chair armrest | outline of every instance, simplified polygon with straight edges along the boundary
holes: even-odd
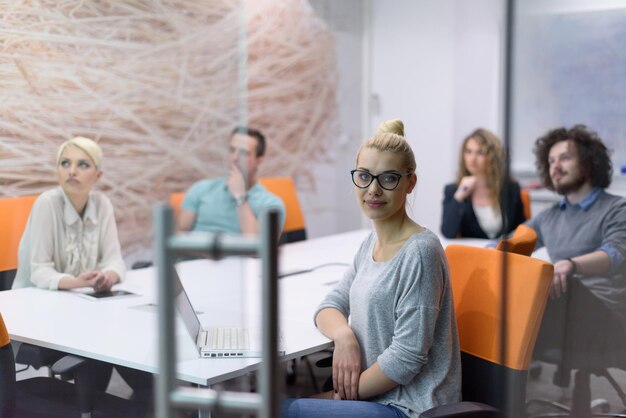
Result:
[[[331,352],[331,355],[327,357],[322,358],[316,361],[315,365],[320,368],[325,368],[332,367],[333,357]]]
[[[63,357],[55,362],[51,367],[52,372],[55,374],[65,374],[73,371],[85,363],[87,359],[77,356],[68,354]]]
[[[48,367],[56,361],[64,356],[66,354],[59,351],[38,346],[27,343],[21,343],[16,351],[17,353],[15,359],[16,363],[33,366],[36,370],[42,367]]]
[[[475,402],[458,402],[456,403],[448,404],[435,407],[423,412],[420,416],[420,418],[439,418],[443,417],[466,418],[501,418],[504,416],[497,409],[489,405]]]
[[[154,264],[153,263],[152,261],[147,261],[141,260],[143,261],[137,261],[133,263],[131,269],[133,270],[145,268],[150,267]]]

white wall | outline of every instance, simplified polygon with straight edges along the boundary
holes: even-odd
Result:
[[[608,147],[614,150],[613,161],[615,165],[626,164],[626,146],[622,145],[624,129],[623,114],[626,92],[624,85],[623,56],[623,27],[626,14],[626,0],[529,0],[518,3],[516,31],[514,102],[514,121],[513,126],[514,150],[513,169],[530,177],[535,175],[534,157],[532,150],[536,138],[557,126],[571,126],[577,123],[582,123],[597,131]]]
[[[420,182],[412,204],[414,220],[434,231],[439,231],[444,184],[454,180],[459,144],[463,137],[479,126],[499,131],[500,35],[501,9],[497,0],[442,0],[435,2],[427,0],[373,0],[371,61],[372,69],[371,92],[377,112],[372,115],[371,134],[381,120],[399,117],[405,122],[406,135],[416,154]]]
[[[498,0],[461,1],[457,0],[455,4],[455,34],[454,57],[455,61],[454,88],[454,123],[455,145],[458,149],[463,138],[477,128],[481,127],[491,130],[501,137],[503,132],[502,119],[503,52],[504,32],[503,17],[504,11],[502,2]]]
[[[443,182],[450,177],[450,168],[452,161],[454,99],[454,9],[452,0],[432,1],[400,0],[396,1],[374,0],[372,12],[372,49],[371,53],[372,77],[372,96],[375,100],[375,110],[373,108],[370,135],[381,121],[397,117],[404,121],[406,137],[412,145],[417,161],[419,182],[411,205],[414,219],[419,223],[435,231],[439,230],[440,204]]]
[[[361,0],[308,0],[319,16],[327,23],[335,38],[338,75],[337,86],[337,100],[339,105],[338,132],[336,136],[330,139],[329,160],[318,164],[315,171],[316,191],[299,191],[309,238],[312,238],[361,228],[361,215],[354,196],[349,173],[354,164],[354,155],[362,139],[362,114],[361,109],[363,101],[362,76],[362,47],[364,42],[363,13],[365,3]]]

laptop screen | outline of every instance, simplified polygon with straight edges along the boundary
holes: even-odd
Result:
[[[197,338],[201,330],[201,324],[196,314],[175,268],[174,269],[174,290],[175,304],[182,318],[184,323],[195,343],[197,342]]]

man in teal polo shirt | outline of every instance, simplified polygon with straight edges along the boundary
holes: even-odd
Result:
[[[259,232],[259,226],[258,217],[262,210],[275,208],[279,210],[281,230],[285,219],[285,208],[282,200],[268,191],[257,182],[258,168],[262,162],[266,146],[265,139],[260,131],[246,127],[236,127],[231,134],[229,159],[230,165],[229,176],[212,179],[206,179],[196,182],[186,193],[178,219],[177,226],[179,231],[199,231],[228,232],[248,234],[255,234]]]

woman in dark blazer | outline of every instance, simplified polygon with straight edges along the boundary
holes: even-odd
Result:
[[[512,181],[508,184],[503,184],[503,152],[500,140],[491,132],[485,129],[478,129],[465,138],[462,144],[456,183],[445,185],[441,231],[446,238],[493,238],[512,231],[525,220],[523,204],[521,199],[519,183]],[[500,203],[506,201],[506,206]]]

